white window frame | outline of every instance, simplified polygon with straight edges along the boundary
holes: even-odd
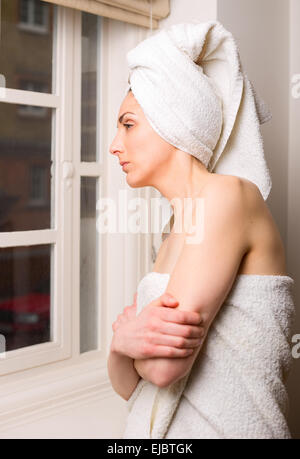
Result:
[[[80,57],[81,41],[81,13],[76,10],[57,6],[57,29],[54,33],[54,46],[57,51],[53,72],[53,83],[54,93],[50,94],[6,88],[4,97],[1,102],[54,108],[52,119],[52,149],[55,153],[53,169],[55,186],[54,198],[55,220],[53,229],[7,232],[0,232],[0,247],[15,247],[24,245],[53,244],[53,276],[52,283],[51,328],[53,335],[53,341],[6,352],[6,358],[1,360],[0,375],[5,377],[15,372],[68,359],[78,362],[98,358],[106,366],[105,352],[103,342],[99,342],[97,350],[80,354],[79,339],[80,334],[79,311],[80,233],[80,176],[86,176],[102,178],[103,165],[99,162],[80,162],[81,122],[81,61]],[[104,304],[99,294],[99,308]],[[102,335],[99,323],[99,340]],[[75,75],[70,80],[69,75]],[[100,148],[99,141],[96,148]]]
[[[24,245],[33,246],[40,244],[52,244],[51,249],[51,291],[51,321],[52,341],[22,348],[6,352],[6,358],[1,360],[0,375],[4,375],[34,367],[47,364],[71,357],[71,328],[65,325],[70,322],[70,310],[71,288],[70,279],[66,279],[69,268],[66,264],[71,255],[70,238],[65,238],[71,226],[72,215],[68,212],[63,212],[63,209],[70,209],[72,204],[72,188],[66,186],[66,183],[61,181],[63,161],[70,160],[70,146],[67,141],[71,136],[65,136],[64,132],[71,132],[72,126],[66,126],[68,116],[65,111],[70,102],[70,83],[66,77],[66,73],[72,69],[72,59],[73,53],[71,48],[73,44],[66,32],[73,23],[70,12],[57,9],[57,25],[54,29],[53,36],[53,50],[57,49],[57,53],[54,57],[53,75],[52,82],[54,90],[52,94],[41,93],[30,91],[6,88],[5,96],[0,102],[34,106],[54,109],[52,115],[52,143],[51,150],[54,154],[53,159],[54,164],[53,177],[55,185],[54,196],[54,202],[51,203],[55,214],[50,217],[53,221],[53,228],[41,230],[5,232],[0,233],[0,247],[15,247]]]
[[[47,115],[48,110],[46,107],[42,107],[27,105],[25,106],[19,106],[17,111],[18,115],[26,117],[45,118]],[[34,91],[34,84],[36,83],[28,80],[22,84],[27,88],[23,90],[29,91],[36,92],[38,91]]]

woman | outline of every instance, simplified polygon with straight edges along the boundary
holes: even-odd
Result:
[[[174,211],[174,224],[170,233],[161,245],[153,270],[139,282],[136,305],[126,308],[113,325],[114,334],[108,364],[109,373],[114,389],[129,402],[130,413],[123,438],[291,438],[286,419],[288,404],[285,382],[291,366],[289,342],[294,310],[291,288],[294,281],[286,272],[284,247],[278,230],[265,201],[271,186],[257,125],[259,117],[252,86],[242,72],[236,45],[230,33],[217,21],[177,25],[144,41],[127,55],[131,70],[131,87],[120,108],[118,131],[109,151],[124,165],[127,183],[132,187],[153,186],[168,199]],[[232,66],[232,73],[215,64],[218,59]],[[182,86],[180,71],[193,80]],[[190,209],[180,205],[187,197],[192,205]],[[171,303],[166,291],[178,302]],[[231,84],[224,84],[226,74]],[[251,133],[251,137],[245,138],[243,132]]]

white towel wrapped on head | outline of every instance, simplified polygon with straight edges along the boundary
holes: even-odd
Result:
[[[129,67],[129,85],[150,124],[157,133],[169,143],[199,159],[212,172],[243,177],[255,183],[259,188],[264,199],[268,197],[272,184],[269,170],[264,155],[263,142],[259,125],[271,119],[271,114],[266,105],[256,93],[246,74],[242,69],[237,45],[231,33],[218,21],[196,22],[177,24],[168,29],[159,31],[139,44],[126,54]]]

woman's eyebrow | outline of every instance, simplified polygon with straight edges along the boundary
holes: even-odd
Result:
[[[131,112],[126,112],[122,114],[119,118],[119,123],[122,123],[123,118],[127,113],[135,115],[135,113]],[[117,126],[118,128],[118,123]]]

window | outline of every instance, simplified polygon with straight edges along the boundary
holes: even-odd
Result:
[[[0,271],[2,281],[0,288],[0,332],[6,339],[6,358],[1,360],[0,375],[66,359],[73,360],[92,352],[102,355],[104,347],[104,335],[101,322],[102,292],[101,272],[102,240],[96,228],[96,203],[103,192],[103,171],[100,144],[101,112],[100,108],[102,24],[101,17],[64,8],[48,5],[49,19],[49,34],[32,37],[10,20],[17,14],[19,2],[15,0],[1,0],[2,39],[0,45],[0,71],[6,84],[4,96],[0,100]],[[35,25],[41,22],[36,6],[39,2],[23,2],[22,20]],[[21,48],[19,38],[22,32]]]
[[[119,167],[109,154],[109,144],[115,132],[116,112],[128,76],[126,67],[120,63],[124,57],[124,48],[128,49],[145,37],[144,27],[128,27],[122,16],[113,20],[70,8],[41,2],[28,2],[20,17],[20,0],[1,0],[0,81],[0,371],[1,380],[0,425],[9,429],[23,420],[42,417],[68,406],[113,395],[107,372],[107,361],[112,323],[122,307],[132,299],[132,289],[145,271],[149,270],[151,261],[148,257],[151,241],[148,234],[101,234],[96,228],[98,198],[111,196],[126,184]],[[37,33],[43,20],[34,15],[32,4],[47,6],[48,27],[46,33]],[[140,189],[137,196],[151,198]],[[131,22],[136,23],[137,14],[132,13]],[[146,16],[140,15],[142,23],[149,22]]]
[[[49,113],[48,109],[44,107],[25,105],[20,104],[18,108],[18,115],[23,116],[27,116],[43,118],[47,117]],[[20,89],[36,92],[42,92],[47,93],[48,91],[47,85],[42,82],[26,80],[21,78],[19,84]]]
[[[48,171],[46,167],[33,165],[31,168],[30,181],[30,188],[29,201],[31,205],[45,205],[47,202],[47,184],[48,186],[47,179]]]
[[[120,20],[109,20],[71,8],[48,5],[48,33],[35,34],[19,28],[19,0],[1,0],[0,85],[0,369],[1,382],[0,425],[11,428],[13,424],[49,414],[63,406],[104,398],[113,393],[107,372],[107,357],[110,342],[111,324],[122,307],[132,299],[132,287],[150,265],[147,256],[150,246],[150,235],[118,234],[101,234],[97,228],[99,198],[113,195],[114,191],[124,187],[124,176],[109,154],[109,143],[114,133],[117,106],[127,80],[127,68],[118,66],[124,55],[123,45],[128,49],[145,37],[143,28],[130,28]],[[47,116],[33,116],[33,110],[47,110]],[[28,391],[35,395],[34,403],[29,402]],[[30,116],[20,115],[25,106]],[[143,259],[138,255],[138,249],[146,255]]]
[[[5,337],[6,345],[6,358],[10,351],[50,341],[50,280],[51,248],[48,244],[25,247],[12,247],[1,249],[0,268],[2,281],[0,287],[0,332]]]
[[[98,113],[97,112],[97,93],[99,96],[99,72],[97,72],[97,66],[100,60],[100,43],[99,39],[101,32],[101,17],[86,13],[82,13],[82,67],[81,90],[81,157],[82,161],[94,161],[98,159],[97,156],[99,141],[97,137],[100,132],[96,130]]]
[[[57,179],[58,149],[57,111],[61,106],[61,100],[55,93],[58,77],[56,63],[57,6],[43,4],[38,1],[1,0],[1,11],[0,73],[5,84],[0,99],[0,277],[0,334],[6,338],[6,357],[1,362],[1,373],[5,374],[60,359],[68,354],[68,346],[61,346],[61,335],[58,331],[64,321],[64,312],[56,312],[60,290],[57,280],[61,272],[55,268],[61,257],[57,248],[61,241],[57,236],[57,228],[62,225],[58,218],[61,203],[55,204],[59,183]],[[49,27],[47,35],[32,36],[18,26],[18,8],[21,8],[22,22],[34,27],[45,26],[47,17]],[[69,344],[66,333],[65,343]]]
[[[80,186],[81,201],[80,212],[80,353],[104,347],[100,333],[101,299],[100,293],[101,289],[101,277],[100,273],[101,259],[101,237],[96,229],[97,214],[96,209],[96,203],[101,195],[102,185],[100,144],[99,127],[101,126],[100,105],[101,33],[101,17],[83,12],[81,16],[81,47],[82,51],[81,72],[81,120],[80,163],[79,168],[81,177]]]
[[[39,0],[20,0],[19,5],[19,28],[24,31],[28,31],[36,33],[48,33],[49,7],[50,6]]]

